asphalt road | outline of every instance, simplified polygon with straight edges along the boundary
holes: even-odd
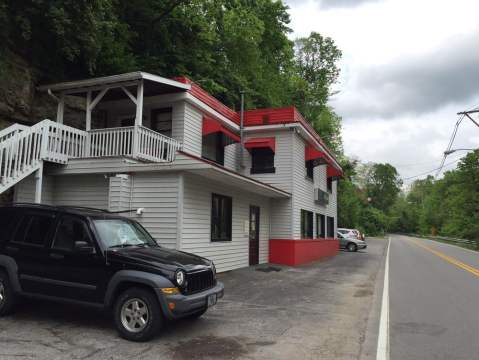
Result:
[[[381,286],[387,240],[383,239],[368,239],[368,250],[352,253],[341,251],[337,257],[295,268],[264,265],[241,269],[219,275],[225,284],[225,297],[203,317],[195,321],[181,321],[167,326],[155,339],[146,343],[132,343],[119,338],[108,315],[90,309],[35,301],[27,301],[20,305],[14,315],[0,319],[0,360],[27,359],[90,359],[196,360],[217,359],[244,360],[259,359],[292,360],[301,359],[342,360],[375,359]]]
[[[390,359],[395,360],[422,359],[420,360],[437,359],[471,360],[479,358],[479,253],[434,241],[401,236],[391,236],[389,276],[389,312]]]

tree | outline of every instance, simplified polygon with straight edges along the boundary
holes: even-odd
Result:
[[[398,194],[399,194],[401,190],[402,182],[396,169],[392,165],[385,163],[387,164],[374,164],[367,180],[366,188],[368,196],[371,200],[371,204],[378,209],[387,212],[394,203]]]
[[[339,70],[337,63],[341,57],[342,53],[336,46],[333,40],[313,31],[308,38],[300,38],[295,41],[296,64],[298,75],[296,79],[296,91],[294,95],[295,102],[302,113],[309,119],[318,119],[325,107],[330,94],[331,85],[335,83],[339,75]]]

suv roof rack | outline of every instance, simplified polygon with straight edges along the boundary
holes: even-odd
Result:
[[[40,204],[36,203],[20,202],[16,202],[18,203],[13,203],[12,206],[29,206],[42,208],[59,209],[86,210],[90,211],[106,213],[111,213],[107,210],[94,208],[77,206],[61,205],[56,205]]]

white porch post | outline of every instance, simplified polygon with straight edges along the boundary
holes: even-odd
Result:
[[[138,82],[136,101],[136,111],[135,124],[133,142],[133,156],[134,158],[138,157],[139,149],[139,143],[140,139],[139,134],[139,128],[142,124],[143,110],[143,103],[144,87],[143,80],[140,80],[139,84]]]
[[[57,110],[57,114],[56,121],[61,124],[63,124],[64,112],[64,100],[65,96],[64,93],[61,93],[60,96],[58,103]]]
[[[34,202],[40,204],[42,201],[42,197],[43,177],[43,161],[41,161],[39,169],[35,172],[35,195]]]
[[[87,132],[91,130],[91,111],[92,113],[91,104],[91,95],[92,95],[91,91],[87,91],[86,102],[86,122],[85,129]],[[89,157],[91,153],[90,149],[91,145],[90,133],[87,134],[86,143],[86,147],[85,152],[87,157]]]

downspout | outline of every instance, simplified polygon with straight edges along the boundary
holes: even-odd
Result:
[[[240,91],[241,98],[240,117],[240,168],[243,169],[244,167],[244,158],[243,160],[244,152],[244,139],[243,135],[244,123],[244,91]]]

